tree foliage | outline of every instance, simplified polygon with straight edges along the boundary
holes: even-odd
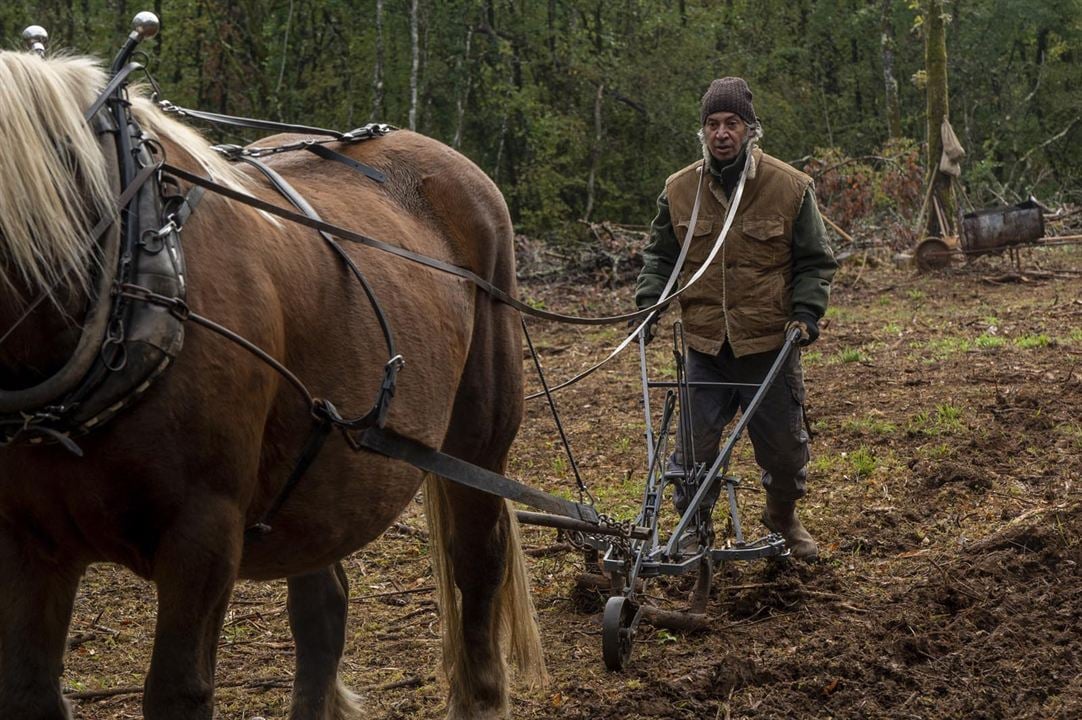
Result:
[[[411,108],[411,9],[416,3],[418,55],[416,121],[418,130],[454,145],[481,165],[502,187],[521,230],[538,235],[558,234],[583,216],[640,224],[649,221],[665,176],[697,158],[698,99],[711,79],[727,74],[747,77],[766,130],[766,150],[801,167],[813,157],[879,155],[893,133],[925,143],[923,2],[908,0],[447,0],[381,0],[367,0],[156,0],[147,8],[122,0],[6,0],[0,7],[0,28],[13,47],[24,25],[43,24],[52,34],[50,46],[109,57],[119,45],[135,10],[152,9],[162,17],[162,33],[145,49],[166,97],[181,105],[348,129],[374,118],[407,127]],[[1012,200],[1033,192],[1047,201],[1082,198],[1082,0],[947,0],[942,3],[947,34],[952,122],[968,154],[962,175],[972,201]],[[899,113],[892,130],[886,89],[897,78]]]

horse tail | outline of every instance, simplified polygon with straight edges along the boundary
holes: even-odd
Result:
[[[336,682],[335,695],[329,706],[329,720],[358,720],[363,717],[364,706],[361,701],[361,696],[353,692],[339,677]]]
[[[509,647],[511,660],[521,671],[527,684],[534,686],[544,685],[548,682],[536,612],[531,595],[529,576],[521,544],[519,523],[510,502],[505,501],[503,505],[504,515],[507,519],[508,536],[506,551],[505,577],[500,590],[501,625],[505,628],[510,643]]]
[[[548,680],[534,606],[529,591],[529,579],[522,551],[518,523],[509,501],[501,503],[500,525],[504,528],[503,568],[504,574],[495,598],[497,626],[505,654],[518,669],[523,679],[531,686],[544,685]],[[446,488],[448,481],[431,475],[426,478],[424,490],[424,506],[430,537],[430,549],[437,590],[443,639],[443,672],[454,683],[463,681],[455,675],[455,669],[466,666],[463,656],[466,650],[460,594],[456,586],[452,555],[452,534],[451,501]]]

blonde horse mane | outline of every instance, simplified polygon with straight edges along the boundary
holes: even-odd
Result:
[[[56,303],[63,292],[86,292],[94,264],[100,261],[90,232],[99,218],[117,215],[115,184],[99,140],[83,114],[106,84],[106,74],[98,62],[90,58],[57,56],[45,59],[31,53],[0,51],[0,190],[0,290],[10,299],[20,298],[20,289],[45,293]],[[130,90],[134,118],[149,135],[171,140],[193,156],[213,178],[239,189],[245,185],[242,175],[214,151],[199,133],[162,114],[137,86]]]

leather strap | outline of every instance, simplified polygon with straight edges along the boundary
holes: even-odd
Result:
[[[385,312],[374,291],[364,274],[349,255],[329,233],[319,229],[320,234],[326,243],[344,263],[358,281],[369,300],[381,329],[390,359],[386,367],[396,366],[389,387],[387,382],[382,383],[373,410],[366,415],[345,422],[354,425],[365,422],[367,418],[376,418],[377,423],[382,426],[389,406],[390,398],[394,393],[394,377],[397,373],[397,367],[401,367],[401,357],[397,352],[393,334]],[[322,220],[317,211],[279,174],[261,161],[248,157],[242,157],[241,160],[257,168],[273,185],[281,194],[308,217],[317,220]]]
[[[327,136],[342,140],[347,135],[338,131],[318,127],[295,124],[282,123],[239,116],[231,116],[181,107],[163,100],[159,105],[163,112],[196,119],[216,124],[255,129]]]
[[[591,506],[571,501],[530,487],[501,475],[446,454],[386,429],[369,428],[352,438],[357,446],[409,464],[453,481],[459,484],[525,504],[538,509],[578,520],[594,523],[599,521],[598,512]]]
[[[126,83],[128,76],[133,72],[144,67],[138,63],[129,63],[114,75],[92,104],[84,113],[84,119],[89,122],[122,85]]]
[[[316,401],[302,381],[280,362],[261,348],[233,331],[203,316],[191,311],[190,307],[180,298],[161,295],[145,287],[131,284],[120,285],[118,296],[159,306],[165,308],[182,321],[190,321],[202,326],[230,340],[261,360],[281,375],[302,395],[309,406],[313,406]]]
[[[320,413],[300,453],[288,478],[271,505],[256,523],[245,530],[246,540],[256,540],[272,531],[271,521],[289,497],[304,475],[317,458],[334,426],[333,417],[327,413],[327,408],[336,415],[333,406],[326,400],[317,402],[313,409],[313,414]]]
[[[384,173],[368,165],[330,149],[324,145],[315,144],[317,145],[308,145],[306,149],[321,158],[338,162],[358,171],[375,181],[382,183],[386,181],[386,177]]]

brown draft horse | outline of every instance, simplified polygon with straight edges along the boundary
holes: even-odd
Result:
[[[422,470],[369,452],[353,452],[336,432],[274,519],[271,533],[247,542],[244,531],[274,502],[312,425],[309,410],[281,376],[223,337],[189,325],[180,357],[139,402],[98,431],[80,438],[83,459],[56,445],[13,445],[0,449],[0,719],[67,720],[72,717],[59,687],[67,630],[79,580],[90,562],[114,561],[155,582],[158,607],[153,655],[145,684],[144,713],[149,720],[208,720],[212,717],[216,647],[232,588],[237,578],[288,578],[288,614],[297,647],[291,720],[360,718],[359,701],[337,680],[347,612],[347,586],[339,559],[379,536],[414,496],[424,479]],[[16,323],[31,299],[47,291],[50,296],[0,345],[0,397],[48,379],[71,355],[88,303],[86,289],[94,256],[88,233],[100,212],[116,212],[116,168],[81,116],[105,83],[104,73],[90,60],[3,52],[0,63],[0,333]],[[360,414],[372,404],[387,358],[382,336],[362,290],[312,230],[280,221],[208,192],[182,231],[191,308],[259,345],[345,413]],[[516,313],[462,280],[368,248],[350,245],[347,250],[376,288],[405,359],[387,427],[460,458],[501,472],[522,413],[521,349]],[[268,163],[293,183],[326,220],[476,272],[501,288],[515,289],[512,229],[504,201],[493,183],[467,159],[433,140],[405,131],[337,149],[388,174],[384,185],[304,152],[278,155]],[[497,718],[508,713],[506,654],[538,678],[545,672],[517,532],[506,501],[434,478],[425,491],[441,600],[450,718]],[[252,171],[229,166],[193,131],[159,113],[148,101],[133,97],[135,120],[161,143],[169,162],[285,205]]]

